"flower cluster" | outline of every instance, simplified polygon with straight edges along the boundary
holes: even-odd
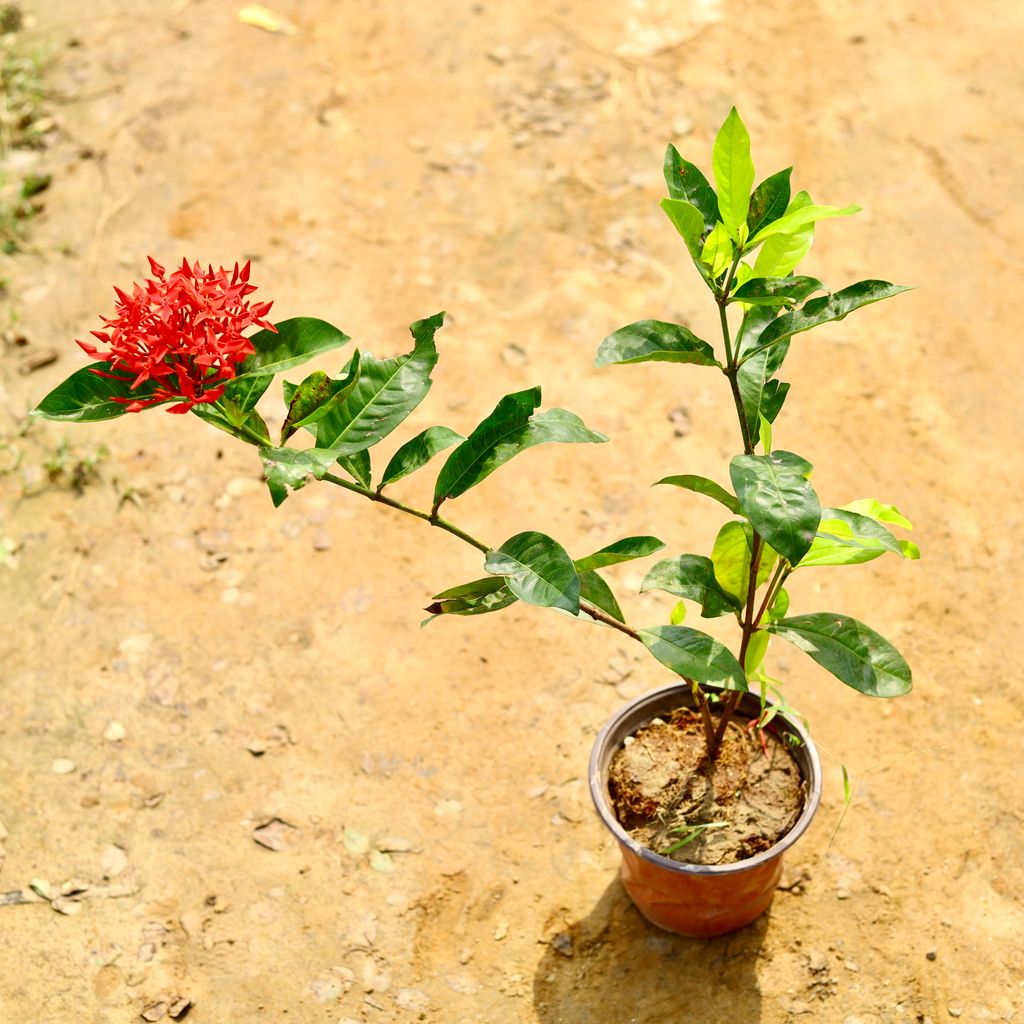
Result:
[[[230,275],[223,267],[216,271],[186,262],[168,276],[163,268],[150,257],[149,262],[154,277],[134,286],[130,295],[115,287],[117,301],[115,318],[101,317],[107,329],[90,333],[107,346],[106,351],[81,341],[76,341],[87,354],[109,365],[110,373],[95,368],[94,373],[127,382],[132,389],[142,389],[136,397],[114,399],[125,403],[130,413],[178,399],[167,411],[182,414],[198,404],[216,401],[223,393],[225,383],[236,376],[237,368],[255,349],[242,332],[253,326],[273,331],[275,327],[265,320],[272,302],[250,304],[245,298],[257,289],[249,282],[250,262],[241,267],[236,263]]]

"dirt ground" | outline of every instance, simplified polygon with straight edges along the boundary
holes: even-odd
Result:
[[[0,573],[4,624],[0,707],[0,893],[80,878],[94,887],[72,916],[39,902],[0,905],[0,1020],[7,1024],[132,1021],[161,998],[192,999],[190,1020],[479,1024],[870,1024],[1024,1020],[1024,943],[1019,646],[1020,400],[1010,381],[1019,353],[1019,186],[1024,177],[1019,65],[1024,7],[1003,2],[640,0],[541,5],[443,0],[420,4],[274,0],[298,31],[274,35],[238,22],[239,0],[38,0],[33,38],[53,47],[48,83],[59,131],[37,160],[55,175],[27,252],[3,260],[9,299],[32,346],[59,350],[57,363],[20,375],[15,351],[2,356],[0,534],[16,552]],[[452,538],[330,487],[309,487],[273,510],[253,451],[191,418],[154,412],[87,427],[23,423],[24,412],[83,360],[73,344],[153,257],[229,263],[248,256],[275,317],[319,315],[380,355],[406,351],[409,322],[448,309],[433,393],[386,449],[432,422],[468,430],[507,392],[542,383],[546,404],[572,408],[612,443],[535,449],[450,506],[452,519],[492,543],[534,527],[581,553],[628,534],[656,533],[676,552],[710,550],[718,506],[648,483],[672,472],[721,476],[738,438],[723,379],[691,367],[589,368],[606,333],[642,316],[682,321],[711,338],[715,314],[658,204],[665,142],[707,167],[712,135],[733,102],[750,125],[759,177],[789,164],[818,202],[863,204],[859,218],[822,224],[807,270],[836,287],[867,276],[916,285],[916,291],[796,341],[784,376],[794,384],[775,442],[815,462],[817,488],[832,504],[875,495],[913,518],[923,561],[820,570],[792,579],[793,611],[837,610],[865,619],[900,646],[915,670],[913,694],[881,704],[841,686],[791,648],[768,653],[825,753],[826,795],[814,826],[792,853],[771,913],[734,936],[699,942],[658,932],[634,911],[616,877],[618,854],[588,805],[585,764],[595,732],[622,700],[671,680],[619,634],[532,608],[418,627],[431,594],[480,574],[479,557]],[[65,437],[76,461],[110,450],[82,495],[41,469]],[[613,570],[631,622],[665,622],[670,598],[636,594],[644,568]],[[429,500],[430,471],[395,488],[415,504]],[[843,762],[858,788],[841,829]]]

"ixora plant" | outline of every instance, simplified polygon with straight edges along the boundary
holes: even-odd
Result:
[[[912,674],[900,653],[875,631],[844,614],[821,612],[791,616],[785,583],[794,571],[867,562],[888,552],[917,559],[918,549],[889,530],[910,525],[893,506],[867,498],[836,507],[822,506],[810,482],[811,464],[797,454],[772,448],[772,430],[790,386],[777,379],[793,337],[905,289],[872,279],[831,292],[818,279],[793,273],[811,248],[815,222],[858,210],[815,205],[805,191],[791,196],[789,168],[772,175],[755,187],[747,130],[733,109],[714,140],[714,184],[669,145],[664,170],[670,196],[662,203],[719,310],[722,338],[719,350],[678,324],[646,319],[614,331],[599,347],[596,366],[662,361],[718,369],[728,381],[743,448],[729,464],[730,488],[699,475],[676,475],[657,481],[708,496],[729,510],[709,556],[686,553],[655,563],[642,585],[680,598],[665,624],[631,627],[600,570],[665,548],[654,536],[629,537],[576,559],[551,537],[527,530],[492,548],[441,516],[449,504],[518,454],[537,444],[607,441],[565,409],[539,411],[540,388],[509,394],[465,437],[444,426],[431,426],[400,446],[375,481],[369,450],[398,427],[429,393],[443,313],[412,324],[412,351],[384,360],[356,350],[336,378],[320,370],[282,388],[288,411],[276,444],[256,406],[277,375],[347,343],[349,337],[321,320],[301,318],[270,324],[270,303],[251,303],[250,265],[229,272],[184,262],[170,274],[151,259],[152,278],[117,296],[116,313],[83,349],[97,361],[70,376],[39,404],[36,415],[59,421],[97,421],[156,406],[191,414],[257,448],[274,505],[315,477],[436,526],[481,551],[486,575],[434,595],[431,617],[493,613],[521,601],[605,624],[640,642],[680,680],[623,708],[600,733],[591,761],[591,788],[599,814],[621,844],[625,886],[643,913],[660,926],[693,935],[717,934],[743,925],[767,908],[780,874],[782,853],[807,827],[820,795],[820,770],[814,748],[762,663],[773,636],[789,641],[849,686],[874,697],[894,697],[910,690]],[[446,450],[430,509],[416,509],[391,496],[394,485]],[[733,617],[738,630],[736,650],[684,622],[686,602],[696,603],[703,618]],[[302,430],[314,438],[311,447],[291,444]]]

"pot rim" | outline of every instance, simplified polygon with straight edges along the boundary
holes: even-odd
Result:
[[[666,709],[653,710],[654,706],[665,704],[667,698],[676,694],[683,698],[676,707],[693,702],[690,684],[674,683],[642,695],[622,706],[608,721],[599,733],[592,748],[589,764],[589,783],[592,800],[600,818],[619,843],[643,860],[670,871],[700,876],[724,876],[741,873],[756,868],[777,858],[798,840],[808,828],[820,802],[822,781],[820,761],[815,746],[802,726],[780,712],[775,718],[803,742],[793,750],[807,786],[807,794],[803,810],[791,830],[770,848],[742,861],[721,865],[702,865],[681,863],[656,853],[634,840],[618,821],[612,808],[607,789],[607,771],[602,769],[602,762],[610,763],[610,756],[605,758],[606,752],[613,744],[617,747],[626,736],[632,734]],[[652,707],[649,717],[632,726],[622,736],[616,735],[624,720],[646,704]],[[749,692],[744,694],[743,702],[753,699],[760,706],[759,696]]]

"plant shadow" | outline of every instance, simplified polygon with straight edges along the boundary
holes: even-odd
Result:
[[[768,928],[768,914],[735,933],[712,939],[691,939],[665,932],[646,921],[637,911],[617,876],[588,915],[552,935],[534,977],[534,1000],[537,1019],[544,1024],[671,1024],[756,1024],[761,1018],[761,997],[756,975],[757,956]]]

